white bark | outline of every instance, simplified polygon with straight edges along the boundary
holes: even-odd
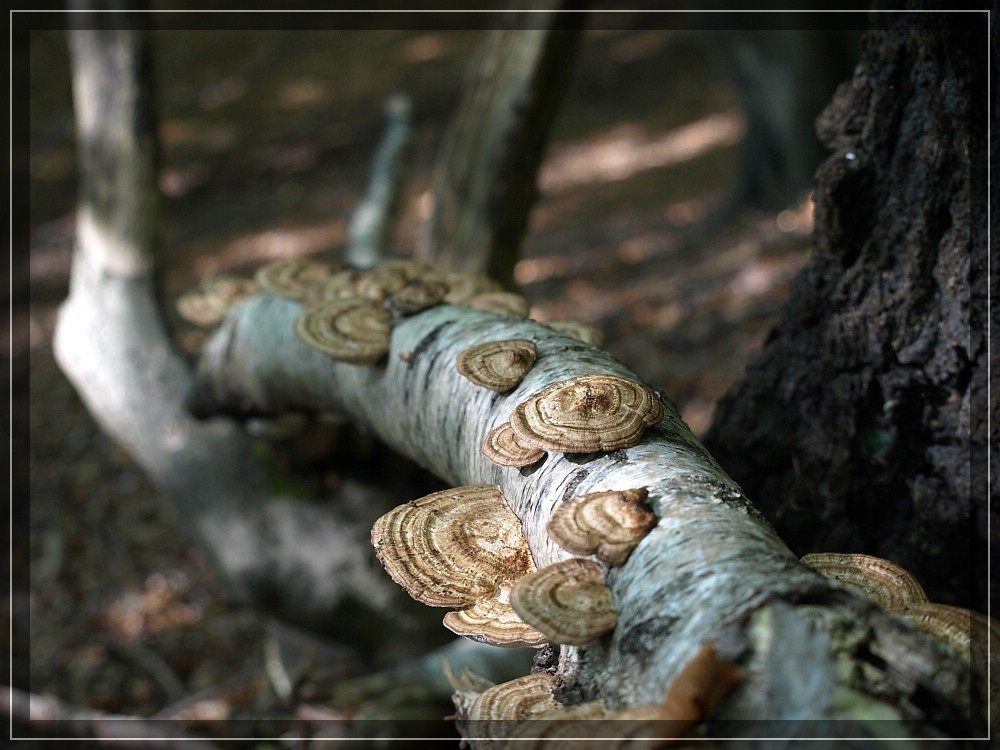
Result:
[[[385,442],[453,484],[496,483],[519,518],[538,567],[570,556],[546,537],[545,523],[555,505],[575,494],[645,486],[660,522],[624,565],[608,573],[620,616],[613,634],[588,646],[562,649],[560,668],[566,701],[600,698],[610,709],[660,701],[675,674],[706,640],[714,640],[721,655],[744,667],[745,680],[719,714],[724,717],[812,720],[875,717],[926,720],[927,706],[913,707],[911,694],[930,690],[937,704],[967,711],[968,676],[960,665],[944,657],[937,647],[868,603],[835,590],[797,560],[693,436],[666,398],[666,417],[634,448],[594,456],[549,455],[539,466],[523,469],[499,467],[478,451],[488,432],[506,419],[517,404],[550,383],[589,373],[606,373],[639,380],[635,373],[603,352],[560,335],[535,322],[444,305],[396,322],[387,361],[374,367],[339,363],[299,342],[292,329],[300,304],[263,294],[240,305],[204,348],[191,405],[202,414],[216,410],[279,413],[290,411],[340,411],[370,428]],[[516,389],[503,395],[473,385],[455,370],[455,357],[464,348],[490,339],[531,338],[539,345],[536,365]],[[809,660],[802,673],[787,663],[798,648]],[[807,733],[809,724],[784,725],[783,731]],[[854,654],[861,642],[874,658]],[[867,669],[868,681],[856,678]]]
[[[340,624],[358,619],[360,602],[374,615],[410,604],[372,568],[364,524],[349,520],[332,504],[311,504],[272,494],[267,473],[255,457],[256,444],[230,420],[195,421],[183,404],[192,382],[190,367],[174,349],[162,323],[154,293],[154,238],[157,225],[154,144],[144,89],[141,32],[97,28],[73,30],[70,34],[82,180],[70,293],[60,310],[54,341],[56,359],[103,430],[129,453],[178,509],[180,518],[211,559],[229,598],[255,605],[289,621],[324,631],[346,604],[352,611]],[[372,634],[372,629],[359,621],[359,634]]]

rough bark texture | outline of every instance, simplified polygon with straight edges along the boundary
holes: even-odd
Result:
[[[798,554],[816,551],[863,552],[893,559],[916,574],[934,600],[986,610],[986,378],[988,354],[984,318],[987,261],[985,227],[986,33],[982,16],[876,16],[887,27],[867,33],[855,77],[842,88],[818,122],[819,134],[833,153],[817,172],[815,249],[764,348],[739,385],[719,404],[707,445]]]
[[[780,719],[780,733],[806,737],[816,730],[815,719],[839,719],[838,731],[864,736],[874,730],[858,721],[868,717],[914,719],[923,723],[900,732],[935,733],[951,719],[968,714],[968,673],[933,646],[874,606],[840,592],[800,564],[689,431],[667,399],[664,423],[647,431],[641,445],[607,454],[587,455],[550,454],[540,465],[523,469],[497,467],[478,450],[488,432],[508,418],[513,407],[548,384],[585,373],[609,373],[639,381],[637,375],[605,353],[558,334],[531,321],[444,305],[396,322],[386,364],[365,367],[337,362],[299,342],[292,329],[300,304],[262,294],[237,307],[204,349],[191,404],[199,413],[278,413],[301,410],[339,410],[371,428],[380,438],[455,485],[496,483],[519,518],[538,567],[570,557],[548,538],[544,526],[555,505],[572,496],[600,490],[646,487],[660,522],[622,567],[611,569],[608,579],[619,611],[614,633],[588,646],[562,648],[557,669],[566,701],[601,699],[610,709],[658,701],[684,662],[708,640],[715,641],[723,657],[740,663],[746,678],[720,715],[729,719]],[[535,367],[511,393],[499,394],[474,385],[456,372],[455,357],[467,346],[500,338],[532,338],[539,348]],[[804,660],[790,668],[788,652]],[[726,724],[714,730],[722,734],[735,730]],[[759,724],[739,731],[761,732]]]
[[[486,36],[463,95],[460,106],[448,128],[432,181],[433,211],[423,229],[416,257],[438,266],[484,273],[509,286],[536,192],[535,179],[549,131],[567,85],[573,56],[581,33],[579,16],[567,16],[572,27],[554,29],[554,15],[514,12],[511,17],[512,27],[492,30]],[[544,8],[561,7],[561,2],[546,2]]]

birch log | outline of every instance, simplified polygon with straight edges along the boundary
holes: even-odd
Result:
[[[538,567],[571,557],[547,537],[544,526],[556,505],[573,496],[598,491],[645,487],[659,522],[624,564],[607,574],[619,612],[614,633],[590,645],[561,648],[558,667],[563,702],[599,699],[610,709],[660,702],[673,677],[706,641],[714,641],[720,657],[739,664],[743,682],[717,713],[718,718],[775,720],[764,732],[788,737],[830,733],[815,722],[832,719],[842,736],[897,735],[947,735],[980,726],[970,702],[968,669],[939,647],[871,603],[834,588],[798,561],[729,477],[705,451],[665,397],[666,417],[635,447],[597,455],[550,454],[540,464],[522,469],[498,467],[479,452],[490,430],[505,422],[516,405],[551,383],[584,374],[606,373],[641,382],[639,376],[604,352],[525,319],[443,305],[395,322],[389,356],[383,364],[362,366],[337,362],[297,340],[292,325],[302,308],[294,301],[260,294],[237,306],[203,350],[190,403],[198,413],[282,413],[290,411],[338,411],[371,428],[383,441],[453,484],[497,484],[521,522]],[[503,395],[474,385],[456,371],[455,357],[468,346],[502,338],[526,338],[537,342],[536,365],[515,389]],[[732,724],[713,730],[725,736]]]

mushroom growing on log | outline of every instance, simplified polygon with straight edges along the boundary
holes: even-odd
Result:
[[[472,382],[485,388],[502,393],[510,392],[521,381],[534,364],[537,354],[537,348],[534,342],[526,339],[507,339],[505,340],[485,342],[474,346],[461,352],[456,361],[456,366],[459,372]]]
[[[389,350],[392,320],[391,313],[378,303],[361,299],[346,299],[324,302],[308,307],[295,321],[295,332],[304,343],[323,352],[336,359],[355,364],[370,364],[381,360]]]
[[[581,645],[592,641],[614,629],[617,617],[612,590],[606,586],[604,569],[599,563],[581,558],[571,558],[542,568],[521,578],[511,590],[511,605],[524,621],[535,627],[556,644]]]
[[[175,303],[178,313],[187,321],[203,327],[213,327],[219,324],[232,307],[260,289],[259,284],[253,280],[231,275],[222,275],[207,279],[193,289],[179,296]]]
[[[302,299],[306,294],[307,290],[317,282],[329,277],[335,269],[330,263],[306,260],[294,260],[277,262],[260,267],[255,275],[255,280],[263,290],[290,299]]]
[[[648,492],[643,488],[620,491],[598,492],[572,498],[556,508],[547,525],[549,535],[564,549],[575,554],[584,555],[594,554],[599,560],[612,565],[622,565],[632,551],[656,524],[656,517],[646,503]]]
[[[585,453],[600,451],[607,452],[638,445],[645,429],[661,422],[664,412],[662,402],[654,392],[638,383],[611,375],[595,374],[573,378],[550,385],[517,407],[510,418],[511,427],[521,442],[550,452]]]
[[[469,607],[469,611],[445,615],[444,624],[452,631],[475,640],[506,647],[539,646],[547,640],[542,634],[523,622],[507,602],[508,593],[516,581],[536,570],[518,519],[508,507],[498,487],[491,485],[476,485],[440,491],[397,507],[377,520],[372,528],[371,539],[377,557],[391,577],[415,599],[430,606]]]
[[[800,562],[681,421],[673,404],[642,383],[638,375],[605,353],[523,318],[441,304],[394,322],[387,361],[374,367],[357,367],[322,356],[283,331],[302,311],[299,303],[261,294],[237,308],[203,349],[195,392],[204,411],[317,409],[342,412],[369,427],[388,444],[454,485],[496,485],[519,523],[535,564],[541,570],[567,556],[545,530],[554,509],[570,498],[616,487],[644,487],[659,521],[622,567],[611,568],[604,583],[613,593],[614,629],[598,641],[560,648],[557,669],[571,703],[600,698],[612,711],[659,702],[687,656],[710,639],[724,661],[739,664],[745,686],[718,708],[724,718],[771,718],[805,733],[802,716],[864,722],[852,706],[877,704],[881,715],[924,721],[926,701],[972,720],[968,666],[943,654],[935,643],[871,602],[843,591]],[[610,445],[621,445],[616,424],[628,427],[630,447],[580,457],[580,451],[595,451],[594,443],[558,444],[546,460],[516,472],[495,463],[480,451],[489,433],[509,419],[518,406],[544,393],[593,377],[626,385],[581,391],[567,400],[581,411],[603,412],[617,399],[628,405],[625,417],[612,422]],[[561,356],[540,358],[510,394],[496,394],[470,383],[452,366],[458,353],[481,341],[510,338],[532,339],[542,352],[557,347]],[[839,664],[858,660],[858,642],[878,658],[863,669],[877,673],[877,692],[847,679]],[[791,656],[830,677],[800,685],[792,671],[777,666]],[[765,702],[775,689],[788,697],[777,704]],[[596,446],[611,447],[602,437]]]
[[[498,465],[509,467],[521,467],[533,465],[543,459],[547,455],[544,450],[521,443],[507,421],[490,432],[481,447],[481,453]]]

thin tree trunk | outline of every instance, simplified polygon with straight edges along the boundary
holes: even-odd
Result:
[[[869,733],[861,718],[875,716],[924,722],[898,731],[934,735],[938,716],[970,716],[968,669],[876,606],[838,590],[798,562],[730,478],[725,475],[666,401],[666,417],[634,448],[592,456],[552,454],[530,470],[493,465],[478,449],[489,431],[507,419],[515,405],[548,384],[581,374],[608,373],[639,381],[637,375],[605,353],[569,339],[533,321],[441,305],[396,323],[386,364],[369,366],[340,363],[298,341],[292,326],[302,309],[298,303],[262,294],[235,309],[203,350],[192,404],[199,413],[278,413],[313,409],[341,411],[371,429],[381,439],[455,485],[497,484],[519,519],[538,567],[570,557],[549,538],[544,527],[555,506],[569,497],[599,490],[645,487],[660,521],[623,566],[610,571],[608,579],[617,603],[618,623],[612,635],[583,647],[562,647],[559,668],[566,701],[599,699],[611,708],[658,702],[677,671],[707,641],[713,641],[724,658],[740,663],[745,680],[721,713],[724,718],[776,720],[766,730],[800,736],[831,730],[811,723],[821,719],[843,719],[837,731]],[[512,392],[502,395],[474,385],[455,370],[456,354],[472,344],[500,338],[531,338],[539,351],[534,368]]]
[[[265,447],[228,420],[197,421],[186,410],[183,400],[193,384],[189,366],[172,347],[154,297],[154,237],[157,224],[154,138],[148,109],[144,33],[133,30],[101,28],[110,16],[99,16],[70,33],[74,97],[79,125],[81,184],[70,293],[60,310],[53,346],[59,364],[105,432],[128,451],[177,509],[182,523],[210,557],[229,598],[254,605],[288,621],[347,638],[379,637],[389,627],[384,612],[408,613],[395,621],[415,634],[426,615],[372,568],[366,540],[370,521],[378,515],[378,506],[371,508],[371,518],[352,519],[332,505],[305,502],[271,493],[272,477],[257,458]],[[370,625],[380,620],[387,625],[381,630]]]
[[[459,107],[449,125],[435,168],[432,185],[432,212],[423,228],[416,256],[436,266],[484,273],[509,287],[536,193],[536,175],[554,118],[567,87],[575,52],[582,30],[580,16],[511,12],[511,27],[489,31],[479,51]],[[546,10],[561,7],[564,3],[559,0],[543,3]]]

